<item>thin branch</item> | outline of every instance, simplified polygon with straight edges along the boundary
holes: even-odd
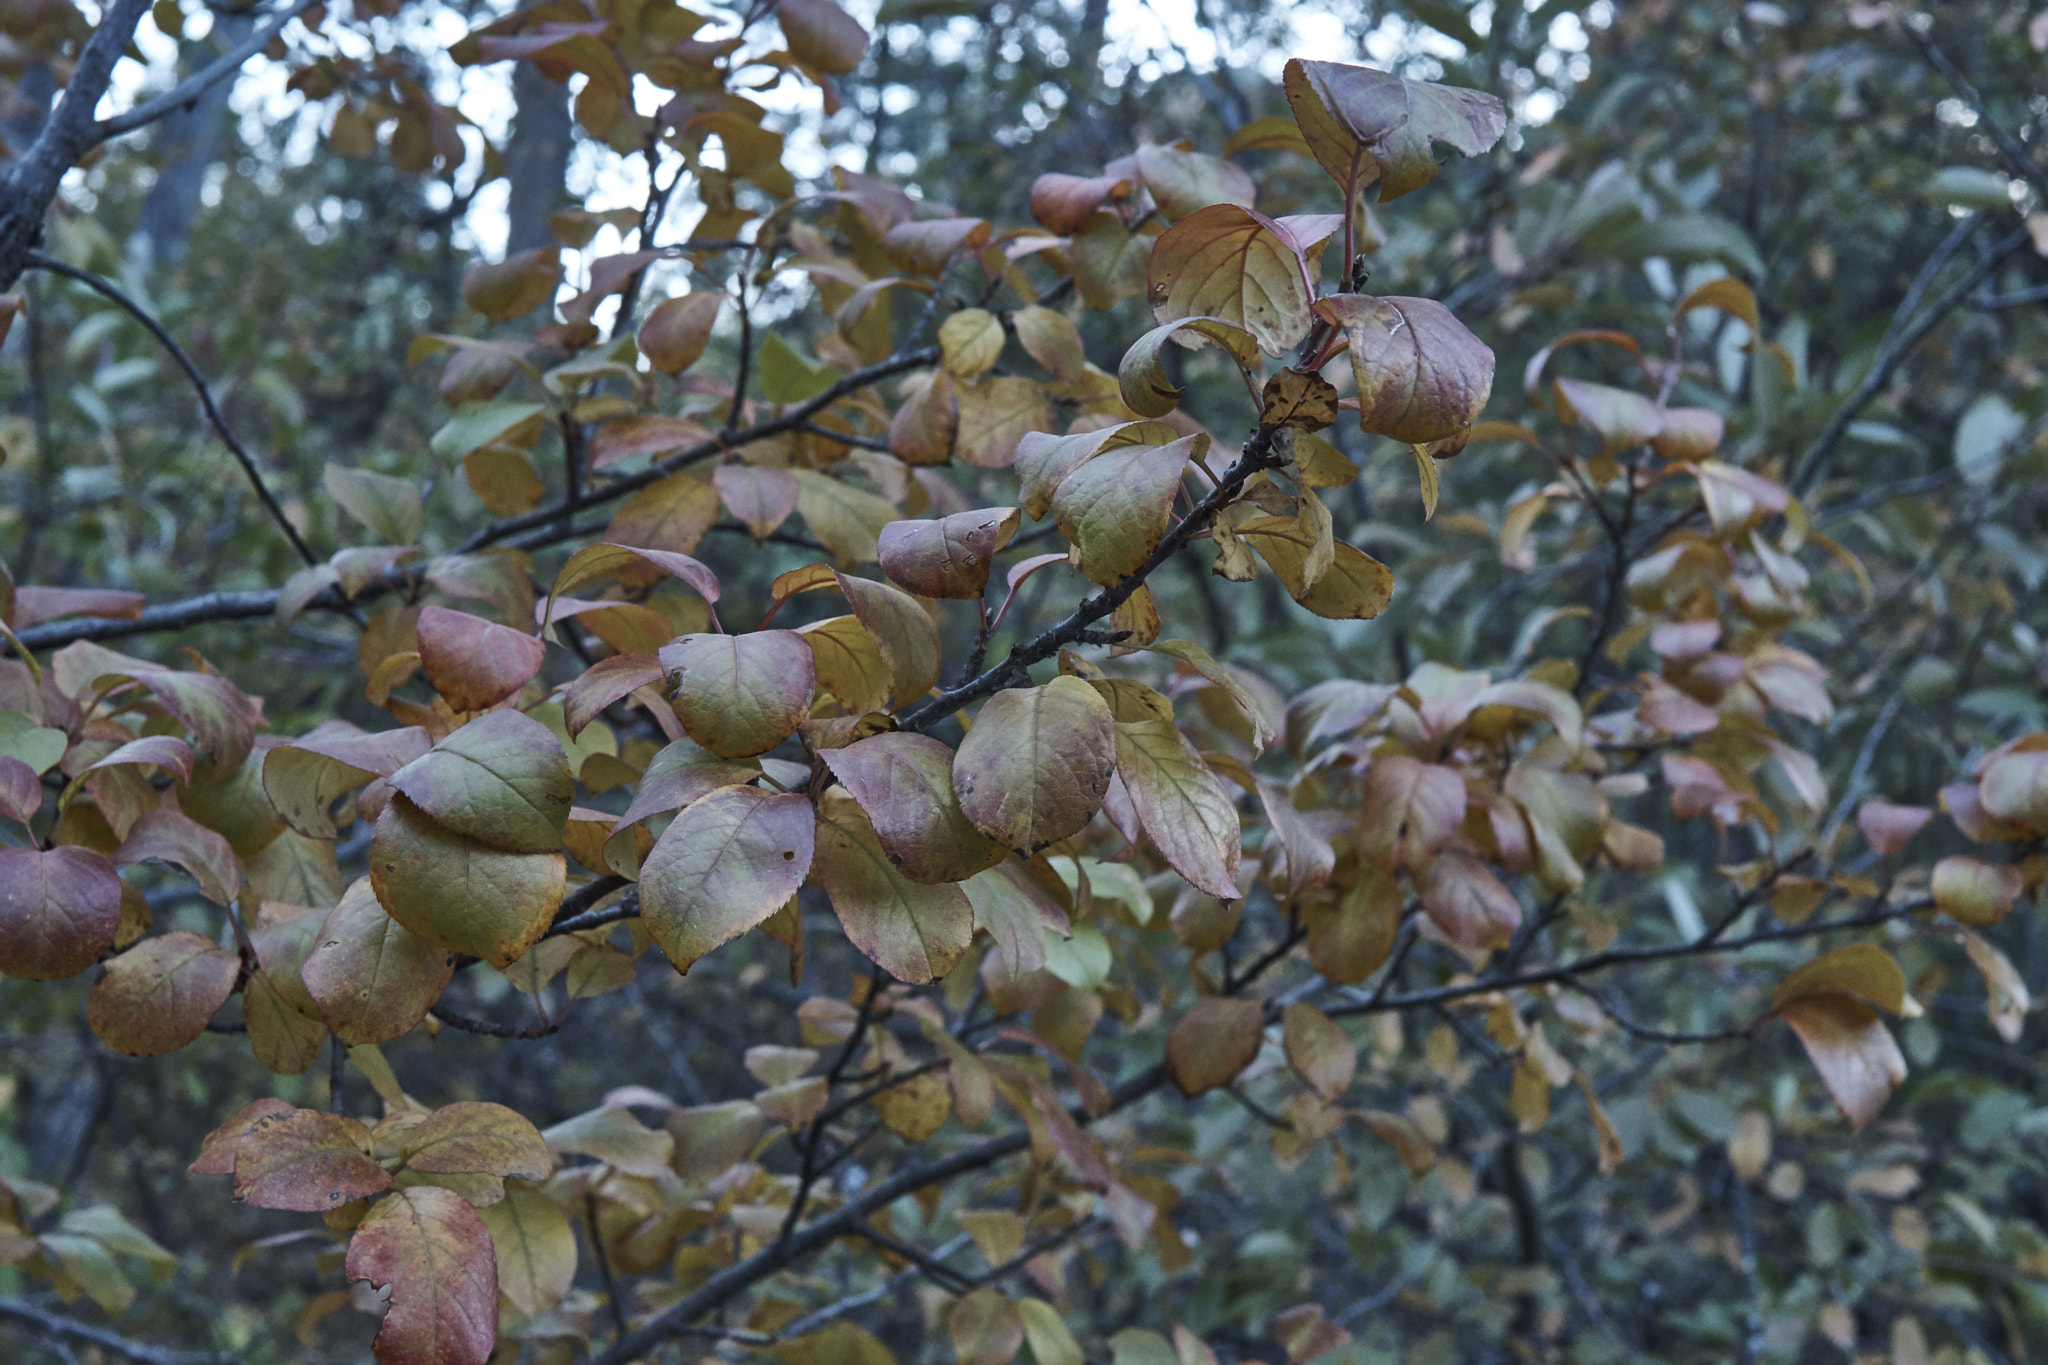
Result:
[[[275,15],[238,44],[168,91],[122,114],[98,122],[92,126],[93,142],[102,142],[150,123],[194,102],[209,88],[236,74],[249,59],[264,49],[287,24],[310,9],[322,0],[299,0],[289,9]]]
[[[970,1292],[975,1286],[969,1276],[947,1265],[934,1254],[879,1230],[865,1220],[853,1229],[854,1234],[910,1262],[942,1289],[957,1295]]]
[[[1896,343],[1881,354],[1849,398],[1838,408],[1816,440],[1796,462],[1789,491],[1802,496],[1818,482],[1836,445],[1863,409],[1886,386],[1897,369],[1933,328],[1991,277],[2005,260],[2029,240],[2028,231],[2023,227],[1996,245],[1976,266],[1927,306],[1920,318],[1907,327]]]
[[[1163,537],[1144,561],[1130,576],[1081,603],[1067,618],[1012,649],[1004,659],[967,682],[944,692],[899,719],[900,729],[915,731],[927,730],[963,706],[992,694],[1027,667],[1053,657],[1062,646],[1079,641],[1093,623],[1110,615],[1148,580],[1150,575],[1202,531],[1206,530],[1216,513],[1231,502],[1253,474],[1277,466],[1272,447],[1279,429],[1262,426],[1245,444],[1240,455],[1211,492],[1194,505],[1187,517]]]
[[[870,1186],[835,1211],[808,1224],[785,1241],[777,1241],[716,1274],[690,1294],[594,1356],[589,1365],[629,1365],[760,1282],[833,1243],[903,1196],[984,1168],[1028,1148],[1029,1133],[1021,1127],[943,1157],[914,1165]],[[1104,1115],[1129,1107],[1167,1085],[1165,1067],[1156,1066],[1116,1086]],[[1083,1110],[1070,1111],[1077,1125],[1096,1121]]]
[[[201,406],[210,424],[234,456],[270,517],[277,523],[305,564],[312,568],[320,563],[288,518],[268,488],[255,461],[234,434],[213,399],[209,385],[192,360],[154,317],[140,304],[108,280],[55,259],[37,251],[29,251],[25,259],[28,266],[80,282],[122,308],[138,321],[176,361],[198,394]]]
[[[598,1225],[598,1212],[594,1187],[586,1186],[585,1194],[586,1214],[586,1228],[607,1298],[609,1310],[617,1335],[623,1337],[628,1326],[624,1307],[608,1252],[604,1245]]]
[[[1921,31],[1908,19],[1899,26],[1918,48],[1925,60],[1941,74],[1973,110],[2014,173],[2029,181],[2044,198],[2048,198],[2048,171],[2032,158],[2023,146],[1992,114],[1981,94],[1938,46],[1930,33]]]
[[[463,1032],[511,1040],[534,1040],[550,1036],[560,1030],[566,1021],[566,1015],[545,1024],[523,1028],[480,1020],[453,1012],[444,1006],[437,1004],[429,1011],[429,1015],[443,1024]]]

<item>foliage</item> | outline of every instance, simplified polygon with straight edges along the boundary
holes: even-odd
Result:
[[[1022,181],[987,210],[841,166],[815,185],[758,94],[812,89],[828,112],[928,14],[884,11],[879,41],[831,0],[733,11],[551,3],[499,16],[424,54],[383,9],[277,11],[226,72],[295,25],[292,89],[321,114],[323,146],[284,196],[403,194],[411,217],[244,281],[230,310],[100,276],[113,237],[73,201],[0,226],[0,259],[38,291],[0,308],[30,347],[18,582],[0,579],[0,968],[24,1032],[84,1018],[92,1067],[200,1105],[211,1131],[131,1183],[147,1206],[175,1188],[195,1245],[225,1253],[269,1325],[214,1339],[250,1359],[357,1342],[383,1362],[731,1357],[1167,1362],[1261,1359],[1778,1359],[1885,1344],[1896,1360],[2019,1358],[2048,1337],[2028,1022],[2048,821],[2038,610],[2042,379],[2015,349],[2003,397],[1973,367],[1983,336],[1929,340],[1965,303],[1992,319],[2035,301],[2016,273],[2048,252],[2047,175],[1919,20],[1875,6],[1808,24],[1746,8],[1740,42],[1797,44],[1751,112],[1818,96],[1801,63],[1884,38],[1947,82],[1989,162],[1921,177],[1949,229],[1877,321],[1845,340],[1814,324],[1872,292],[1834,236],[1719,216],[1686,160],[1724,131],[1674,118],[1668,140],[1609,162],[1479,88],[1345,62],[1299,59],[1212,141],[1156,127]],[[556,247],[460,262],[452,224],[498,171],[426,57],[467,68],[513,61],[573,90],[578,135],[642,174],[642,205],[555,213]],[[190,1267],[106,1199],[0,1158],[0,1272],[115,1316]],[[68,7],[8,18],[19,89],[46,59],[96,99],[144,7],[114,0],[95,29]],[[8,172],[16,192],[175,105],[92,123],[67,92]],[[222,406],[177,338],[204,320],[248,390]],[[1920,452],[1927,423],[1952,432],[1953,460],[1886,486],[1869,451]],[[1528,30],[1412,5],[1474,59]],[[353,307],[358,325],[263,352],[267,312],[328,321]],[[1710,7],[1662,6],[1671,53],[1724,40]],[[177,428],[153,375],[198,384],[209,445]],[[95,375],[54,411],[43,330]],[[101,1329],[6,1298],[0,1316],[81,1343]],[[1434,223],[1482,273],[1427,288]],[[1647,90],[1623,76],[1585,104],[1590,131]],[[261,458],[236,432],[259,413],[293,457]],[[702,213],[684,238],[660,230],[685,186]],[[60,279],[107,310],[62,314]]]

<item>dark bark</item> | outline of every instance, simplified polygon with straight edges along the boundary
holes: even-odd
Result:
[[[154,261],[172,261],[182,257],[196,216],[206,173],[215,160],[234,82],[224,80],[203,91],[193,103],[175,109],[162,119],[154,137],[159,171],[142,205],[135,239]],[[218,12],[208,43],[183,43],[181,66],[188,71],[198,71],[217,53],[245,38],[256,22],[253,15]]]

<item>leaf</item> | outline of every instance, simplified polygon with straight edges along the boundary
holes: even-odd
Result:
[[[2030,993],[2021,975],[2004,953],[1972,931],[1963,930],[1965,951],[1983,979],[1987,994],[1986,1008],[1989,1021],[2007,1043],[2017,1043],[2024,1026],[2024,1017],[2030,1007]]]
[[[972,906],[976,927],[990,932],[1001,966],[1014,978],[1046,966],[1046,934],[1068,937],[1073,931],[1066,912],[1023,862],[1007,859],[959,884]]]
[[[948,1333],[959,1365],[1008,1365],[1024,1342],[1024,1324],[1016,1305],[1000,1291],[984,1286],[969,1293],[953,1303],[948,1320]]]
[[[1312,322],[1310,307],[1315,292],[1303,254],[1273,220],[1251,209],[1228,203],[1213,203],[1180,219],[1155,242],[1148,265],[1149,302],[1158,323],[1195,317],[1214,317],[1247,330],[1266,354],[1277,357],[1301,343]]]
[[[797,509],[800,487],[795,477],[786,470],[738,464],[722,464],[712,473],[711,482],[727,512],[742,523],[758,539],[764,538],[778,528]]]
[[[948,973],[964,954],[974,934],[973,911],[957,885],[924,885],[907,879],[891,862],[868,819],[852,798],[826,793],[818,808],[817,847],[810,880],[824,889],[847,936],[857,949],[902,981],[922,985]]]
[[[1109,309],[1124,299],[1143,294],[1151,239],[1133,234],[1113,211],[1099,211],[1089,215],[1071,237],[1070,254],[1077,294],[1088,309]]]
[[[1108,706],[1088,684],[1077,678],[1061,677],[1042,687],[998,691],[983,707],[956,754],[952,771],[961,810],[979,830],[1025,857],[1078,832],[1100,807],[1115,765],[1115,726]]]
[[[1171,382],[1164,368],[1163,351],[1169,339],[1194,347],[1212,341],[1222,347],[1240,367],[1250,368],[1258,363],[1258,343],[1251,333],[1236,324],[1217,317],[1186,317],[1160,325],[1143,335],[1127,349],[1118,367],[1119,392],[1126,406],[1141,417],[1162,417],[1176,407],[1183,391]]]
[[[1360,869],[1358,881],[1333,904],[1310,904],[1306,911],[1307,927],[1306,950],[1312,967],[1332,984],[1349,985],[1364,980],[1380,967],[1391,953],[1399,935],[1405,897],[1394,875],[1366,867]]]
[[[857,717],[882,711],[888,707],[896,683],[873,635],[852,614],[806,625],[797,632],[811,648],[818,686],[829,694],[847,716]]]
[[[1968,925],[1982,927],[1996,923],[2010,913],[2025,887],[2019,868],[2009,864],[1993,864],[1965,856],[1950,856],[1940,860],[1933,870],[1930,888],[1937,909]]]
[[[280,1075],[298,1075],[307,1071],[318,1058],[329,1034],[317,1018],[310,1017],[310,1001],[304,1011],[299,1006],[306,993],[295,972],[267,966],[249,974],[243,985],[243,1013],[251,1051],[261,1065]]]
[[[507,1182],[506,1198],[479,1211],[479,1216],[489,1233],[496,1258],[498,1289],[520,1312],[532,1317],[554,1309],[572,1287],[578,1260],[576,1238],[571,1224],[556,1202],[526,1182]]]
[[[218,904],[231,904],[241,888],[240,867],[226,839],[171,807],[160,807],[137,819],[111,861],[118,866],[129,866],[148,861],[162,861],[181,867],[198,882],[201,894]]]
[[[388,545],[407,546],[418,544],[424,523],[420,488],[410,480],[329,463],[324,466],[323,484],[334,501]]]
[[[889,450],[910,465],[924,466],[945,464],[951,459],[957,445],[960,423],[959,396],[951,373],[938,369],[919,379],[906,380],[902,390],[903,403],[889,423]]]
[[[1317,313],[1345,333],[1357,384],[1361,430],[1414,444],[1432,444],[1432,454],[1451,455],[1462,449],[1491,392],[1495,361],[1493,353],[1440,304],[1428,299],[1341,294],[1325,297],[1314,306]]]
[[[657,656],[640,653],[623,653],[601,660],[580,674],[561,694],[565,729],[572,739],[579,735],[610,706],[642,688],[661,683],[667,675]]]
[[[1345,541],[1330,541],[1331,565],[1310,584],[1308,570],[1319,539],[1295,518],[1257,517],[1237,527],[1236,535],[1256,550],[1300,604],[1325,619],[1373,619],[1392,600],[1393,571]]]
[[[1509,946],[1523,916],[1517,899],[1480,860],[1459,847],[1448,848],[1430,863],[1421,888],[1421,901],[1432,922],[1453,945],[1476,955]]]
[[[420,659],[430,685],[457,711],[476,711],[485,709],[514,694],[539,672],[545,657],[545,644],[534,636],[464,613],[436,606],[422,608],[417,625]]]
[[[32,848],[0,848],[0,973],[37,982],[67,978],[94,964],[114,943],[121,919],[122,886],[106,856],[81,847],[60,847],[47,850]]]
[[[883,247],[891,262],[907,273],[929,276],[939,275],[958,253],[978,250],[989,242],[992,226],[984,219],[956,217],[907,221],[894,225],[884,236]]]
[[[936,520],[894,521],[885,526],[877,540],[880,564],[884,574],[911,592],[924,597],[972,600],[984,596],[994,558],[1015,534],[1020,521],[1017,508],[990,508],[953,514]]]
[[[1255,186],[1249,173],[1232,163],[1216,157],[1174,147],[1148,144],[1140,146],[1130,163],[1134,166],[1163,217],[1172,221],[1219,202],[1249,207],[1254,201]]]
[[[1654,221],[1641,222],[1610,237],[1602,235],[1600,254],[1631,261],[1661,256],[1678,265],[1714,259],[1761,280],[1766,273],[1765,265],[1753,242],[1741,227],[1724,218],[1708,214],[1683,214]]]
[[[1179,493],[1187,464],[1199,438],[1190,435],[1163,446],[1129,446],[1102,452],[1067,476],[1052,493],[1050,508],[1063,534],[1080,550],[1080,571],[1093,582],[1112,587],[1139,569],[1164,535],[1172,506]]]
[[[387,777],[425,753],[433,743],[424,728],[411,727],[367,734],[344,722],[333,722],[265,753],[262,775],[264,790],[273,807],[292,829],[315,839],[332,840],[340,837],[329,812],[335,800],[376,777]]]
[[[1879,801],[1866,801],[1857,810],[1858,825],[1872,851],[1885,858],[1896,855],[1931,821],[1935,813],[1932,807],[1901,806]]]
[[[460,289],[465,303],[494,323],[521,316],[552,300],[562,277],[558,248],[541,248],[508,256],[497,264],[476,260],[466,267]]]
[[[1057,1310],[1043,1300],[1028,1297],[1017,1300],[1017,1306],[1035,1365],[1084,1365],[1084,1357],[1078,1343]]]
[[[1132,187],[1131,180],[1111,175],[1085,177],[1048,172],[1036,178],[1031,187],[1029,201],[1033,217],[1051,232],[1067,236],[1081,229],[1108,200],[1128,193]]]
[[[480,448],[501,444],[509,448],[529,446],[547,422],[547,410],[538,403],[504,401],[463,403],[449,420],[430,439],[430,450],[445,461],[457,461]]]
[[[1889,1094],[1906,1078],[1907,1067],[1894,1039],[1872,1010],[1857,999],[1845,994],[1815,993],[1790,1001],[1776,1011],[1794,1030],[1852,1131],[1865,1127],[1877,1116]]]
[[[1056,487],[1074,470],[1103,450],[1125,445],[1167,445],[1179,438],[1179,432],[1164,422],[1134,422],[1059,438],[1043,432],[1028,433],[1018,443],[1015,466],[1019,481],[1019,496],[1022,510],[1035,520],[1044,518]]]
[[[1052,398],[1041,384],[1019,376],[995,375],[955,384],[959,415],[955,452],[965,463],[988,470],[1011,467],[1018,443],[1025,434],[1052,426],[1057,418]]]
[[[720,757],[743,757],[768,751],[788,737],[808,714],[815,673],[811,647],[795,632],[776,630],[737,636],[705,634],[685,635],[659,651],[661,664],[676,677],[675,710],[689,736]]]
[[[567,813],[573,802],[574,780],[561,744],[547,726],[515,710],[488,713],[453,731],[432,749],[388,777],[389,784],[445,830],[493,848],[516,853],[542,853],[560,849]]]
[[[834,577],[864,629],[871,635],[893,678],[892,697],[896,705],[905,705],[925,695],[937,680],[941,663],[937,626],[916,599],[894,586],[840,573]]]
[[[371,1133],[362,1123],[346,1116],[294,1108],[286,1113],[260,1117],[250,1124],[234,1147],[234,1198],[253,1207],[302,1212],[328,1212],[349,1202],[392,1188],[392,1179],[375,1160]]]
[[[567,863],[562,853],[511,853],[481,845],[440,827],[403,796],[395,794],[377,819],[368,857],[370,878],[379,901],[392,918],[430,944],[480,958],[501,969],[522,957],[546,930],[563,898]]]
[[[819,754],[828,768],[865,812],[890,863],[909,880],[930,885],[961,882],[998,864],[1004,849],[973,826],[959,808],[953,788],[954,752],[941,742],[919,734],[898,732],[877,735]]]
[[[1074,383],[1085,379],[1089,370],[1084,344],[1078,329],[1066,316],[1047,307],[1032,305],[1014,312],[1011,320],[1018,340],[1028,354],[1056,380],[1065,383]]]
[[[772,916],[803,885],[813,863],[815,818],[804,795],[774,795],[756,787],[722,786],[687,806],[657,841],[640,869],[641,913],[651,936],[679,971]]]
[[[1239,896],[1236,880],[1240,854],[1240,825],[1234,802],[1212,770],[1170,720],[1151,720],[1116,725],[1114,733],[1117,768],[1131,797],[1143,829],[1168,862],[1192,887],[1225,900]]]
[[[101,1041],[114,1050],[132,1056],[161,1056],[191,1043],[204,1033],[206,1024],[230,996],[242,966],[238,955],[185,930],[146,939],[109,961],[88,997],[88,1023]]]
[[[1382,869],[1420,871],[1447,845],[1464,819],[1467,798],[1464,781],[1455,770],[1396,754],[1376,758],[1369,769],[1360,798],[1361,819],[1358,850],[1363,859]]]
[[[496,1341],[498,1285],[496,1261],[489,1230],[475,1209],[458,1195],[437,1187],[423,1186],[395,1191],[376,1202],[351,1238],[344,1267],[348,1278],[391,1288],[390,1306],[372,1348],[380,1365],[486,1365]]]
[[[422,1020],[452,978],[453,966],[449,953],[416,936],[385,912],[367,878],[358,878],[324,919],[299,974],[327,1027],[349,1047],[380,1043],[406,1034]]]
[[[895,506],[879,496],[857,489],[814,470],[794,469],[789,472],[799,483],[797,510],[809,528],[840,563],[873,562],[877,557],[877,542],[881,529],[901,515]]]
[[[1844,995],[1897,1015],[1906,1009],[1907,996],[1905,978],[1894,959],[1874,943],[1853,943],[1813,958],[1783,978],[1772,995],[1773,1010],[1815,994]]]
[[[203,1138],[200,1154],[187,1168],[190,1173],[210,1175],[230,1175],[234,1172],[235,1152],[241,1140],[250,1130],[263,1121],[296,1113],[295,1106],[281,1099],[266,1097],[253,1101]]]
[[[674,375],[690,367],[700,358],[708,342],[719,311],[726,298],[722,291],[704,289],[666,299],[651,310],[637,333],[638,348],[654,367],[667,374]]]
[[[650,1179],[666,1177],[676,1152],[676,1140],[667,1132],[649,1129],[624,1108],[607,1104],[548,1128],[541,1134],[551,1149],[559,1154],[591,1156],[625,1174]]]
[[[1166,1058],[1171,1078],[1184,1095],[1193,1096],[1229,1085],[1256,1057],[1262,1044],[1263,1008],[1257,1000],[1212,996],[1197,1000],[1174,1026],[1167,1043]]]
[[[1426,446],[1418,444],[1412,447],[1417,465],[1420,494],[1423,504],[1426,521],[1432,519],[1438,503],[1440,494],[1439,472],[1434,458]]]
[[[958,379],[972,379],[984,373],[996,364],[1007,341],[1002,322],[993,314],[981,308],[966,308],[951,314],[939,327],[938,338],[942,363]]]
[[[1322,1012],[1306,1002],[1295,1002],[1285,1008],[1282,1015],[1284,1048],[1290,1065],[1306,1084],[1327,1102],[1335,1102],[1349,1087],[1356,1072],[1356,1049],[1342,1027]]]
[[[433,1110],[420,1122],[403,1130],[399,1138],[399,1155],[408,1170],[438,1174],[480,1174],[540,1181],[552,1172],[554,1164],[546,1142],[530,1120],[503,1105],[484,1102],[459,1102]]]
[[[1387,202],[1429,183],[1441,169],[1432,152],[1434,143],[1445,143],[1468,157],[1489,151],[1506,130],[1506,111],[1500,100],[1480,92],[1428,82],[1405,80],[1371,68],[1295,59],[1287,62],[1283,75],[1286,95],[1310,152],[1342,190],[1347,205],[1366,185],[1381,182],[1380,202]]]
[[[686,556],[696,549],[704,534],[717,522],[721,500],[714,486],[690,474],[675,474],[646,486],[628,498],[606,527],[605,539],[616,544],[660,550]],[[620,575],[630,587],[654,581],[657,571],[646,569]]]
[[[1229,696],[1250,723],[1254,754],[1263,754],[1278,737],[1265,710],[1230,668],[1220,663],[1198,644],[1188,640],[1168,639],[1153,642],[1147,649],[1176,659]]]
[[[2048,749],[2010,749],[1994,754],[1985,765],[1977,787],[1984,812],[1997,820],[2016,822],[2040,831],[2048,831]]]
[[[1261,392],[1261,425],[1290,427],[1302,432],[1313,432],[1327,428],[1337,422],[1339,397],[1337,389],[1318,374],[1306,373],[1290,366],[1281,369],[1266,380]]]

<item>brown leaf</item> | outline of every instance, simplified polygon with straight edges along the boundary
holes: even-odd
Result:
[[[889,860],[907,879],[928,885],[961,882],[999,863],[1004,849],[980,831],[961,812],[953,789],[954,752],[937,740],[919,734],[896,732],[876,735],[819,755],[868,817]]]
[[[1283,75],[1286,94],[1310,151],[1344,193],[1346,204],[1363,188],[1379,179],[1383,203],[1427,184],[1441,169],[1433,154],[1433,144],[1444,143],[1471,157],[1489,150],[1506,130],[1506,111],[1500,100],[1481,92],[1429,82],[1407,80],[1367,67],[1295,59],[1288,62]]]
[[[1149,300],[1157,323],[1200,317],[1218,318],[1247,330],[1268,355],[1280,356],[1300,343],[1312,324],[1310,306],[1316,292],[1303,254],[1276,222],[1248,207],[1213,202],[1181,218],[1154,243],[1148,266]]]
[[[497,263],[474,261],[465,269],[461,289],[464,301],[491,322],[502,322],[528,313],[553,299],[562,276],[557,248],[542,248],[509,256]]]
[[[1464,781],[1454,770],[1400,755],[1386,755],[1375,760],[1369,770],[1360,799],[1361,820],[1359,850],[1361,857],[1389,871],[1404,867],[1413,872],[1423,870],[1454,835],[1464,818],[1466,795]]]
[[[1167,1044],[1167,1064],[1175,1084],[1185,1095],[1192,1096],[1229,1085],[1257,1056],[1262,1042],[1263,1008],[1256,1000],[1214,996],[1198,1000],[1174,1026]]]
[[[406,1034],[423,1019],[453,975],[450,953],[416,936],[385,912],[367,878],[358,878],[322,922],[299,974],[326,1024],[343,1043],[354,1046],[380,1043]]]
[[[1115,766],[1115,725],[1108,706],[1088,684],[1077,678],[1059,677],[1043,687],[999,691],[985,704],[954,758],[953,781],[963,814],[987,836],[1027,857],[1050,844],[1077,833],[1099,809]]]
[[[1817,993],[1803,996],[1779,1008],[1778,1013],[1794,1030],[1852,1131],[1864,1128],[1877,1116],[1888,1096],[1907,1075],[1906,1063],[1889,1031],[1869,1007],[1846,994]]]
[[[798,481],[786,470],[738,464],[719,465],[712,475],[711,482],[727,512],[746,526],[757,539],[764,538],[778,528],[796,509],[799,493]]]
[[[825,891],[846,934],[855,947],[900,980],[922,985],[952,970],[971,942],[974,926],[973,910],[958,885],[922,885],[903,876],[889,859],[865,814],[851,797],[828,791],[820,803],[811,880]]]
[[[720,290],[703,290],[669,298],[657,305],[642,323],[637,336],[639,349],[658,370],[672,375],[688,368],[700,358],[707,344],[718,313],[727,296]]]
[[[1312,432],[1327,428],[1337,421],[1339,394],[1335,387],[1318,375],[1286,367],[1277,372],[1267,380],[1262,390],[1260,424],[1264,426],[1284,426]]]
[[[1286,1006],[1282,1016],[1284,1045],[1289,1064],[1301,1078],[1327,1102],[1334,1102],[1349,1088],[1356,1071],[1356,1048],[1341,1026],[1310,1004],[1297,1002]]]
[[[1860,806],[1857,813],[1858,825],[1872,851],[1885,858],[1897,855],[1932,819],[1935,813],[1932,807],[1894,805],[1879,801],[1867,801]]]
[[[2010,864],[1994,864],[1966,856],[1950,856],[1940,860],[1933,870],[1930,888],[1937,909],[1968,925],[1981,928],[1996,923],[2010,913],[2025,887],[2019,868]]]
[[[1493,353],[1440,304],[1425,299],[1338,294],[1317,302],[1315,311],[1345,332],[1357,385],[1362,430],[1415,444],[1431,444],[1433,454],[1450,455],[1461,449],[1490,394],[1495,362]]]
[[[209,1020],[231,994],[242,965],[238,955],[186,930],[146,939],[110,961],[88,996],[88,1020],[95,1034],[113,1050],[132,1056],[155,1056],[174,1051],[201,1037]]]
[[[985,593],[993,560],[1016,532],[1020,520],[1017,508],[991,508],[954,514],[934,521],[893,521],[882,529],[878,545],[882,571],[912,593],[931,598],[978,599]]]
[[[235,1198],[254,1207],[303,1212],[325,1212],[392,1187],[391,1176],[376,1163],[370,1131],[351,1117],[295,1108],[286,1113],[260,1117],[249,1126],[234,1148]]]
[[[545,645],[537,637],[468,614],[436,606],[423,607],[418,622],[419,654],[429,682],[457,711],[481,711],[514,694],[539,672],[545,657]]]

